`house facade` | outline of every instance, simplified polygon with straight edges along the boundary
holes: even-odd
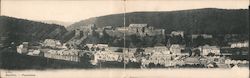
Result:
[[[185,49],[183,45],[176,44],[172,44],[170,47],[170,52],[174,55],[182,55],[181,51]]]
[[[76,62],[80,62],[80,58],[79,53],[81,51],[72,49],[68,50],[64,50],[66,49],[62,50],[50,50],[46,52],[44,52],[44,57],[49,58],[61,60],[72,61]]]
[[[210,53],[214,53],[216,55],[220,55],[220,48],[216,46],[212,46],[207,45],[199,47],[199,51],[200,50],[202,55],[206,56],[207,55]]]
[[[62,45],[60,41],[59,40],[51,39],[46,39],[43,43],[42,47],[43,46],[45,47],[56,48],[60,48]]]
[[[190,36],[192,36],[192,40],[193,39],[199,38],[197,37],[200,36],[204,38],[204,39],[213,38],[213,36],[209,34],[194,34]]]
[[[150,64],[151,63],[155,64],[156,66],[158,64],[163,65],[167,67],[168,66],[172,66],[171,55],[170,54],[166,54],[162,52],[155,52],[148,58],[143,58],[141,62],[142,62],[142,66],[146,66]]]
[[[17,53],[22,54],[27,54],[28,52],[28,42],[24,42],[18,46],[17,47]]]
[[[179,36],[184,37],[184,31],[172,31],[170,35],[173,36]]]
[[[229,46],[232,48],[238,48],[249,47],[249,42],[247,41],[243,41],[245,42],[239,42],[233,43]]]
[[[95,65],[100,61],[104,62],[107,61],[122,61],[122,56],[123,58],[122,53],[107,51],[97,51],[94,55],[94,59],[92,60],[92,64]]]

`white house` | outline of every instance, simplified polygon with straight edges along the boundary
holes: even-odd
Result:
[[[170,54],[170,50],[165,46],[156,46],[154,47],[148,47],[143,49],[145,50],[144,54],[149,55],[151,55],[156,52],[160,52],[166,54]]]
[[[40,56],[41,55],[41,51],[38,49],[36,50],[30,50],[27,54],[27,55],[34,56]]]
[[[108,48],[108,44],[97,44],[96,47],[103,48]]]
[[[24,54],[28,53],[28,42],[24,42],[18,46],[17,47],[17,52],[20,54]]]
[[[123,48],[123,50],[124,58],[125,62],[131,61],[132,62],[136,62],[137,61],[134,54],[135,54],[135,53],[137,49],[138,48]]]
[[[62,49],[64,50],[50,50],[46,52],[44,52],[44,57],[49,58],[63,60],[72,61],[76,62],[80,62],[80,58],[79,53],[81,51],[77,50],[72,49],[68,50]]]
[[[144,54],[148,55],[152,55],[150,54],[154,53],[154,47],[146,47],[148,48],[144,48],[144,52],[145,50]]]
[[[170,54],[170,50],[165,46],[155,46],[154,48],[154,52],[160,52],[164,54]]]
[[[171,34],[171,36],[176,36],[181,35],[179,36],[184,37],[184,31],[172,31]]]
[[[122,59],[122,53],[115,52],[105,51],[97,51],[94,55],[94,59],[92,60],[92,64],[94,64],[94,65],[98,63],[100,61],[121,61]]]
[[[171,55],[170,54],[166,54],[162,52],[154,52],[148,59],[146,58],[142,58],[142,59],[141,63],[142,61],[142,66],[149,65],[149,63],[154,63],[155,65],[158,64],[166,66],[171,66]]]
[[[181,51],[185,49],[183,45],[176,44],[172,44],[170,47],[170,53],[171,51],[173,55],[181,55]]]
[[[105,49],[105,50],[109,48],[108,45],[109,44],[86,44],[86,45],[89,49],[93,48],[95,52],[97,49],[97,48],[101,49]]]
[[[204,46],[200,46],[199,49],[202,53],[202,55],[208,55],[210,53],[214,53],[216,55],[220,55],[220,48],[216,46],[212,46],[206,45]]]
[[[249,42],[247,41],[243,41],[245,42],[241,42],[233,43],[231,44],[231,48],[236,48],[249,47]]]
[[[213,36],[209,34],[193,34],[192,37],[192,39],[194,39],[198,37],[199,36],[200,36],[206,39],[211,38],[213,38]]]
[[[60,41],[59,40],[51,39],[47,39],[43,42],[43,46],[46,47],[56,48],[60,48],[62,45]]]
[[[169,54],[165,54],[161,52],[157,52],[153,53],[152,57],[151,55],[149,59],[151,63],[158,64],[158,63],[161,64],[165,64],[165,62],[167,62],[171,60],[171,55]]]
[[[134,28],[139,29],[137,28],[141,29],[148,26],[147,24],[130,24],[129,26],[130,28]]]

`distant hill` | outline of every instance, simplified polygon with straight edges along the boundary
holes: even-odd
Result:
[[[132,23],[146,23],[151,26],[153,26],[157,28],[162,28],[166,29],[167,33],[173,30],[182,30],[189,33],[202,33],[223,34],[231,34],[229,33],[241,34],[248,33],[249,29],[248,22],[249,22],[248,17],[248,10],[246,9],[223,9],[209,8],[205,8],[203,9],[183,10],[177,11],[147,12],[138,12],[126,13],[126,26],[127,26]],[[72,30],[77,28],[81,26],[85,26],[89,24],[94,24],[98,27],[109,26],[115,26],[115,27],[119,26],[123,26],[123,14],[112,14],[114,15],[109,15],[92,18],[91,18],[77,22],[67,27],[67,29]]]
[[[4,16],[0,16],[0,37],[8,37],[7,42],[17,42],[15,43],[26,41],[36,41],[43,40],[48,38],[57,39],[61,39],[63,34],[67,32],[67,30],[62,26],[54,24],[47,24],[39,22],[31,21],[29,20],[16,18],[12,17]]]
[[[53,20],[40,20],[39,22],[45,23],[48,24],[56,24],[61,25],[66,27],[72,24],[71,22],[66,22]]]

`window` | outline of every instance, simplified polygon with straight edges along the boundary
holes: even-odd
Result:
[[[214,61],[217,62],[220,60],[217,58],[215,58]]]

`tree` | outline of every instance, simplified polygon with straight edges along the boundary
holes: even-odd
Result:
[[[194,38],[194,43],[193,43],[195,47],[196,47],[200,46],[205,45],[205,40],[202,36],[198,36],[195,40]]]
[[[183,38],[183,36],[182,38],[179,34],[178,36],[174,36],[170,37],[170,40],[171,44],[183,44],[183,40],[184,42]]]
[[[196,49],[195,51],[194,49],[194,56],[200,56],[200,50]]]
[[[137,48],[135,54],[134,52],[135,57],[142,57],[144,50],[145,49]]]
[[[208,56],[215,56],[215,53],[210,53],[212,52],[208,53],[207,57]]]
[[[157,66],[153,63],[149,63],[149,66],[148,64],[149,68],[153,68]]]
[[[83,50],[89,50],[89,47],[88,46],[84,46]]]

